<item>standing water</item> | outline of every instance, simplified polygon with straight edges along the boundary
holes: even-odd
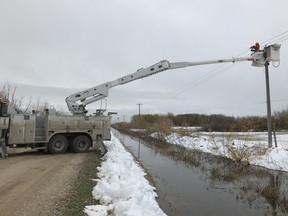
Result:
[[[168,215],[175,215],[188,216],[192,215],[201,216],[221,216],[225,215],[242,216],[256,216],[271,215],[276,216],[288,215],[288,174],[281,172],[271,171],[250,166],[241,166],[229,161],[221,160],[208,154],[199,153],[195,154],[195,159],[194,163],[189,163],[178,160],[170,155],[168,156],[160,150],[139,139],[114,131],[115,134],[118,138],[141,163],[152,177],[155,183],[157,190],[159,204],[163,210]]]

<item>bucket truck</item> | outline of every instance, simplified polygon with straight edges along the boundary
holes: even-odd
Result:
[[[94,142],[98,143],[103,153],[107,151],[103,141],[111,139],[110,128],[111,130],[111,113],[104,114],[105,110],[101,109],[97,110],[94,116],[87,115],[86,105],[93,103],[107,97],[110,89],[119,85],[123,85],[136,80],[140,79],[168,70],[176,69],[200,65],[246,61],[252,61],[252,66],[263,67],[266,61],[276,62],[280,61],[280,45],[274,44],[266,47],[261,51],[258,43],[257,45],[251,47],[252,55],[247,57],[214,60],[194,62],[170,62],[166,60],[161,61],[153,65],[117,79],[73,94],[66,98],[66,102],[71,115],[58,116],[54,108],[47,109],[45,115],[41,116],[34,114],[28,115],[18,114],[6,98],[0,98],[0,142],[3,158],[7,158],[7,151],[6,147],[31,147],[32,149],[45,150],[54,154],[63,153],[69,148],[76,153],[87,152]]]

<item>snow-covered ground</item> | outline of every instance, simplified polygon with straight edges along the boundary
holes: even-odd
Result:
[[[236,160],[237,159],[255,165],[261,166],[270,169],[288,172],[288,133],[280,133],[276,135],[277,139],[277,147],[269,148],[268,150],[267,137],[267,133],[258,133],[254,132],[248,133],[234,133],[204,132],[191,132],[189,129],[186,134],[186,136],[180,135],[178,133],[174,133],[164,138],[170,143],[183,146],[192,149],[196,149],[201,151],[223,156]]]
[[[156,200],[157,195],[155,191],[156,189],[149,184],[145,177],[146,174],[134,159],[130,153],[128,153],[118,139],[112,134],[112,138],[110,142],[105,142],[108,152],[103,158],[103,162],[101,163],[101,167],[98,167],[98,175],[97,184],[94,188],[92,193],[95,199],[99,201],[101,205],[94,205],[86,206],[84,210],[85,213],[90,216],[104,216],[108,215],[127,216],[162,216],[166,215],[159,206]]]

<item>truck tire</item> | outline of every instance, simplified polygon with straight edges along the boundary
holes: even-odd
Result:
[[[68,142],[67,138],[63,135],[59,135],[61,134],[53,136],[49,142],[48,148],[48,152],[50,152],[52,154],[60,154],[66,152],[66,151],[68,147]]]
[[[71,149],[76,153],[81,153],[88,152],[88,151],[91,146],[91,141],[87,136],[83,135],[78,135],[80,136],[76,136],[73,140],[71,144]]]

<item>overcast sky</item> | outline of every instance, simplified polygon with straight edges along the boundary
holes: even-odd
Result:
[[[94,0],[0,0],[0,59],[1,87],[5,81],[17,86],[16,97],[37,98],[54,105],[59,109],[68,110],[64,99],[71,94],[118,78],[154,64],[164,59],[171,62],[208,60],[244,56],[250,56],[249,47],[257,41],[263,46],[277,42],[281,44],[281,60],[279,68],[269,67],[270,79],[272,111],[286,110],[288,103],[288,23],[288,0],[243,0],[239,1],[223,0],[214,1],[210,0],[108,0],[104,1]],[[187,113],[220,114],[237,116],[266,114],[266,101],[264,68],[252,67],[249,61],[236,64],[208,65],[168,71],[111,89],[107,99],[109,111],[117,111],[120,119],[139,113],[137,104],[141,103],[141,113],[166,113],[171,112],[175,114]],[[98,108],[100,103],[95,103],[87,108]]]

